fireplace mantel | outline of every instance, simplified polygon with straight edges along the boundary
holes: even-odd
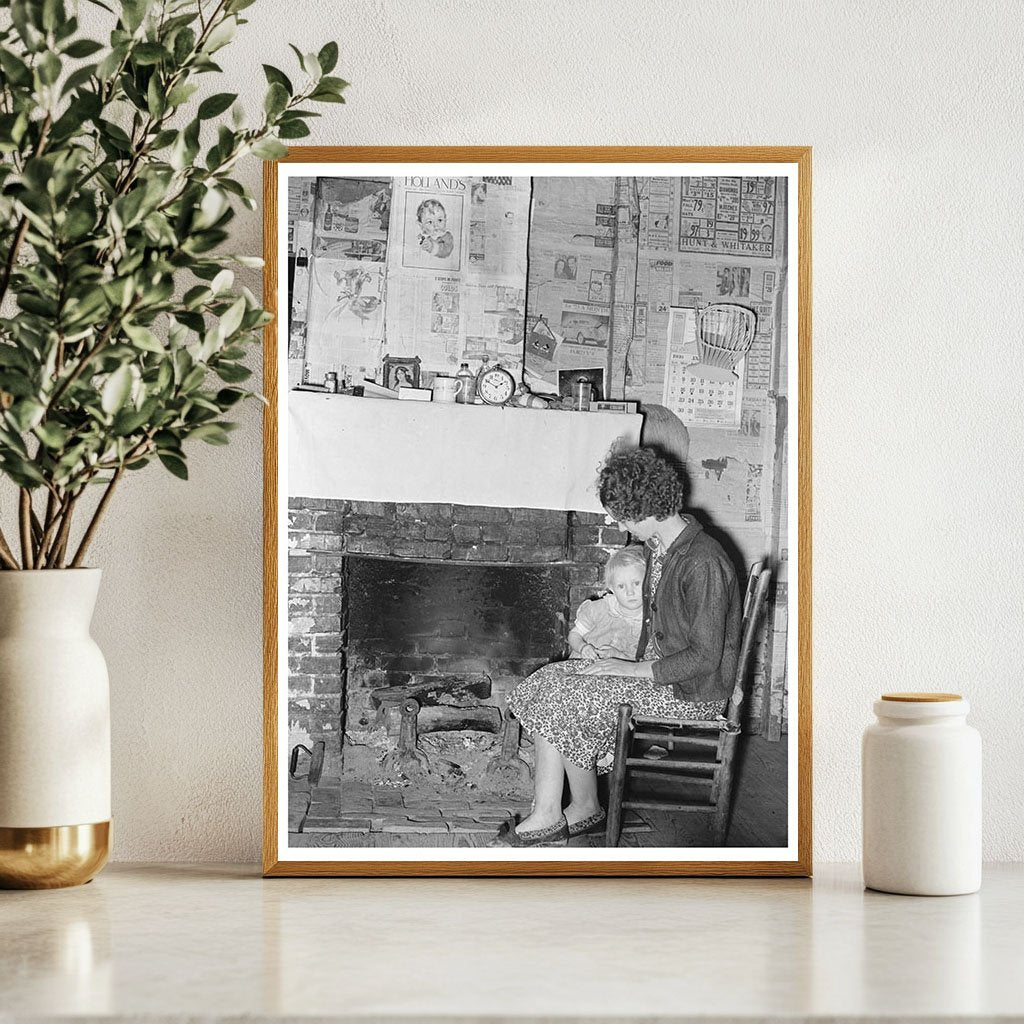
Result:
[[[643,415],[595,412],[581,413],[544,410],[393,401],[296,391],[288,392],[287,447],[287,488],[289,495],[381,502],[417,502],[601,512],[595,486],[596,474],[610,447],[619,439],[638,444]]]

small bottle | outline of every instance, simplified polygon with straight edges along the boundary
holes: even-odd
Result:
[[[332,371],[325,374],[324,383],[324,390],[330,393],[337,393],[338,389],[338,374]]]
[[[863,856],[864,883],[868,888],[911,895],[956,895],[977,892],[981,883],[981,741],[978,732],[967,724],[968,702],[955,694],[931,693],[896,693],[884,695],[873,707],[878,720],[865,730],[862,748]]]
[[[456,377],[461,383],[456,398],[456,402],[460,404],[473,404],[476,393],[476,377],[470,370],[467,362],[462,362]]]

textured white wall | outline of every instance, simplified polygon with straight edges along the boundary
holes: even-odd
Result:
[[[1021,163],[1022,27],[1019,3],[691,2],[416,0],[347,3],[258,0],[235,44],[222,54],[225,73],[215,89],[238,91],[253,107],[262,95],[261,61],[291,67],[287,41],[307,51],[334,37],[342,48],[339,73],[353,82],[348,106],[327,108],[309,142],[320,144],[808,144],[814,147],[814,560],[815,850],[820,861],[859,857],[859,737],[876,693],[886,689],[954,689],[970,697],[986,749],[986,856],[1024,860],[1022,635],[1020,382],[1023,365],[1017,296],[1024,267]],[[196,451],[187,486],[154,469],[130,480],[92,561],[107,570],[94,634],[108,655],[113,685],[115,857],[122,860],[256,860],[259,850],[261,734],[261,438],[255,405],[231,448]],[[259,252],[259,216],[239,217],[235,250]]]

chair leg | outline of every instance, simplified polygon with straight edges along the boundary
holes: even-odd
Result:
[[[626,759],[629,753],[632,710],[631,704],[619,704],[615,738],[614,763],[610,779],[606,831],[606,847],[614,848],[618,846],[621,829],[622,815],[622,805],[626,775]]]
[[[733,761],[735,755],[736,735],[732,733],[725,736],[715,796],[715,807],[712,826],[712,844],[717,847],[724,847],[727,839],[730,819],[732,791]]]

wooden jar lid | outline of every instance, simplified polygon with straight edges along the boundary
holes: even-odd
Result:
[[[930,692],[909,692],[907,693],[889,693],[881,695],[881,700],[885,701],[915,703],[949,702],[962,700],[961,695],[952,693]]]

